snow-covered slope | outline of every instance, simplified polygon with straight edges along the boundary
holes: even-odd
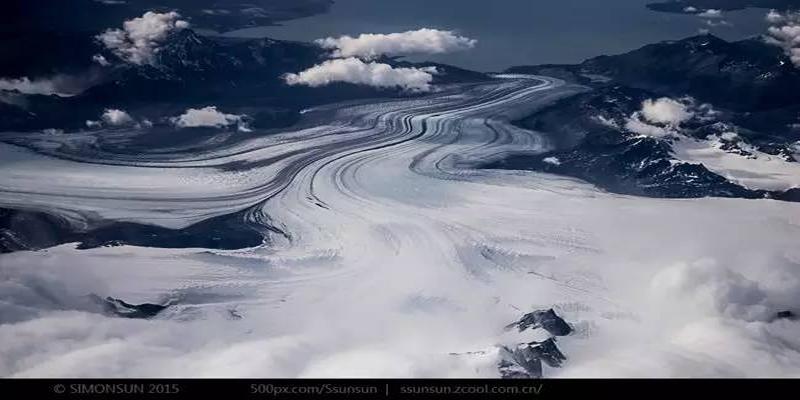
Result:
[[[725,143],[717,137],[712,137],[708,139],[697,139],[684,137],[671,145],[675,157],[680,160],[692,163],[700,163],[710,170],[724,177],[728,180],[750,189],[760,189],[772,191],[782,191],[800,187],[800,162],[790,162],[783,158],[775,155],[771,155],[749,147],[744,154],[724,150]]]

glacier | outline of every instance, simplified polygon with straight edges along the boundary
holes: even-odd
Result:
[[[497,377],[498,345],[519,342],[519,333],[502,329],[531,310],[554,308],[574,329],[558,343],[567,359],[561,368],[544,368],[546,377],[779,377],[800,375],[800,321],[777,316],[800,305],[800,204],[763,199],[655,199],[607,193],[585,182],[542,173],[478,169],[476,165],[511,152],[545,152],[552,147],[544,135],[509,122],[585,89],[557,79],[524,75],[499,75],[497,81],[443,86],[433,94],[409,99],[361,100],[312,108],[292,128],[239,141],[205,141],[187,149],[167,148],[136,155],[114,152],[95,143],[139,135],[137,129],[75,133],[70,135],[4,134],[0,150],[0,206],[54,211],[78,231],[118,220],[178,229],[235,212],[241,224],[262,228],[268,235],[262,245],[233,249],[108,246],[78,250],[73,242],[42,250],[0,254],[0,376],[21,377]],[[86,311],[82,298],[91,293],[142,303],[173,304],[151,320],[117,318]]]

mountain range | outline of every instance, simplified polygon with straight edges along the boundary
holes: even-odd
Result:
[[[576,65],[517,66],[507,69],[506,73],[547,75],[583,85],[588,89],[514,122],[521,127],[542,132],[551,146],[544,154],[511,153],[482,163],[481,168],[534,170],[582,179],[611,192],[654,197],[685,198],[710,196],[800,201],[800,188],[754,188],[702,162],[680,159],[678,147],[695,141],[704,145],[733,131],[736,139],[716,141],[716,150],[742,159],[744,163],[764,158],[796,166],[797,145],[800,141],[800,74],[781,50],[756,38],[731,43],[709,34],[653,44],[623,54],[597,57]],[[288,86],[282,79],[283,74],[304,70],[329,58],[327,52],[314,44],[267,39],[240,39],[201,35],[190,29],[174,32],[160,48],[153,63],[141,65],[123,63],[101,66],[91,62],[92,54],[114,57],[91,38],[71,33],[59,34],[56,42],[47,43],[48,33],[0,43],[5,50],[49,46],[56,52],[29,55],[3,67],[2,75],[19,77],[24,72],[70,76],[85,87],[70,96],[27,94],[6,90],[0,92],[0,131],[22,132],[52,129],[67,132],[91,129],[85,124],[109,108],[123,109],[152,125],[142,127],[146,132],[116,151],[147,151],[152,140],[179,142],[186,136],[174,132],[166,139],[159,133],[170,129],[169,118],[188,108],[215,105],[229,113],[250,115],[250,126],[259,130],[291,126],[303,110],[314,105],[361,98],[418,96],[404,91],[338,83],[318,88]],[[45,247],[66,241],[80,242],[84,248],[120,243],[177,247],[235,248],[244,244],[255,245],[264,235],[236,226],[237,215],[223,216],[180,231],[127,223],[106,225],[91,232],[72,232],[62,220],[38,211],[0,209],[0,251]],[[694,116],[665,138],[634,133],[625,126],[640,110],[644,101],[665,97],[682,101]],[[437,67],[434,84],[473,82],[492,79],[490,75],[440,64],[407,62],[393,57],[376,60],[397,67]],[[218,134],[216,129],[196,129],[189,136]],[[231,240],[208,241],[219,235]],[[224,230],[226,235],[207,234]],[[72,51],[63,50],[68,42]]]
[[[278,127],[290,123],[300,110],[315,105],[356,98],[404,96],[409,95],[399,90],[376,88],[345,83],[337,83],[318,88],[286,85],[281,76],[300,71],[328,59],[327,51],[313,44],[267,39],[246,39],[199,35],[190,28],[172,33],[156,54],[154,62],[149,64],[117,63],[104,68],[91,62],[95,53],[114,58],[92,39],[81,35],[59,34],[55,42],[51,42],[52,35],[43,34],[0,43],[3,54],[13,54],[24,48],[34,48],[44,43],[46,47],[60,50],[30,56],[4,65],[0,76],[23,78],[25,73],[60,77],[61,81],[73,81],[75,86],[83,86],[78,93],[70,96],[21,94],[12,90],[0,91],[0,131],[27,131],[48,129],[73,130],[85,128],[85,121],[95,119],[107,108],[121,109],[156,122],[179,113],[189,107],[220,106],[231,112],[245,112],[259,116],[254,123],[261,127]],[[449,83],[489,79],[487,75],[450,66],[430,63],[408,63],[388,57],[376,61],[398,66],[437,67],[440,73],[434,76],[434,83]]]
[[[548,65],[511,67],[507,72],[549,75],[586,85],[593,89],[517,121],[520,126],[545,132],[551,138],[552,150],[542,154],[513,154],[487,163],[484,167],[539,170],[583,179],[613,192],[658,197],[703,197],[708,196],[758,198],[766,197],[796,201],[800,198],[797,187],[775,190],[746,186],[720,171],[712,171],[705,164],[676,158],[676,147],[695,142],[717,145],[729,154],[741,156],[742,166],[762,152],[764,157],[796,166],[797,144],[800,138],[797,122],[800,111],[800,73],[780,48],[767,44],[760,37],[730,43],[708,33],[677,41],[669,41],[648,45],[624,54],[596,57],[576,65]],[[684,100],[695,116],[673,134],[660,138],[643,135],[626,128],[626,124],[641,108],[644,100],[664,98]],[[727,133],[733,140],[711,141]]]
[[[796,0],[669,0],[647,4],[648,8],[655,11],[677,13],[687,13],[692,14],[711,9],[727,11],[738,10],[749,8],[763,8],[781,10],[795,9],[800,7],[800,1]]]

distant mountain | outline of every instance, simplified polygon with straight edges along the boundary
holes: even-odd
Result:
[[[167,12],[176,10],[181,14],[181,18],[190,22],[193,28],[226,31],[255,26],[272,25],[279,22],[326,12],[334,4],[332,0],[159,0],[108,1],[95,0],[8,0],[3,2],[3,11],[0,15],[0,78],[41,77],[57,74],[72,75],[83,72],[95,65],[91,57],[99,51],[94,36],[108,29],[121,27],[124,21],[139,17],[147,11]]]
[[[619,55],[595,57],[577,65],[518,66],[507,69],[512,73],[535,73],[554,76],[586,84],[593,87],[620,86],[647,91],[652,96],[682,97],[686,95],[726,112],[727,121],[745,129],[745,135],[758,146],[769,147],[773,144],[787,145],[800,139],[797,128],[800,114],[800,68],[795,67],[779,48],[768,44],[759,38],[729,42],[711,35],[700,35],[681,40],[656,43]]]
[[[726,11],[739,10],[747,8],[761,8],[783,10],[800,8],[800,0],[671,0],[648,4],[647,8],[656,11],[676,13],[694,13],[709,9],[714,9]]]
[[[540,154],[514,154],[486,164],[484,168],[503,169],[533,170],[579,178],[612,192],[651,197],[678,198],[688,198],[712,196],[719,197],[758,198],[770,197],[789,199],[790,195],[746,188],[731,182],[700,164],[675,162],[670,141],[628,133],[617,121],[622,121],[639,108],[642,100],[653,97],[652,93],[640,90],[617,86],[610,86],[567,99],[517,122],[521,127],[544,132],[553,144],[553,150]],[[698,127],[697,134],[701,137],[705,127]]]
[[[800,141],[800,72],[779,49],[756,38],[730,43],[709,34],[680,40],[652,44],[624,54],[592,58],[578,65],[548,65],[511,67],[507,72],[549,75],[584,84],[593,89],[517,121],[520,126],[545,133],[550,138],[553,150],[543,154],[512,154],[485,164],[486,168],[527,169],[577,177],[613,192],[656,197],[701,197],[708,196],[754,198],[769,197],[794,201],[800,200],[800,188],[784,192],[745,187],[698,162],[675,159],[675,146],[694,141],[740,156],[742,164],[757,158],[754,152],[789,163],[796,163],[797,145]],[[661,98],[691,98],[694,105],[713,115],[694,118],[682,126],[679,133],[665,137],[649,137],[629,130],[625,124],[641,109],[643,100]],[[718,138],[726,132],[735,132],[735,139],[720,142]]]
[[[0,78],[36,77],[49,76],[56,74],[74,74],[81,73],[95,65],[92,60],[92,56],[97,53],[97,46],[91,33],[85,32],[78,33],[72,32],[43,31],[15,32],[0,31]]]
[[[309,67],[324,58],[323,51],[315,46],[299,42],[277,41],[269,39],[235,39],[201,36],[190,30],[183,30],[173,34],[167,43],[161,46],[152,65],[137,65],[120,63],[109,71],[106,82],[91,88],[79,96],[78,100],[99,103],[148,103],[153,102],[188,103],[213,99],[231,102],[236,99],[273,96],[276,90],[286,91],[280,75]]]
[[[800,91],[790,90],[786,88],[800,88],[800,72],[783,53],[780,48],[766,44],[759,37],[731,43],[712,35],[700,35],[681,40],[651,44],[625,54],[595,57],[575,66],[547,66],[553,68],[559,68],[584,78],[599,75],[609,78],[616,83],[673,96],[690,95],[700,100],[731,109],[755,111],[800,104]],[[544,66],[528,67],[511,67],[508,72],[520,73],[540,71]]]
[[[397,90],[385,89],[342,83],[316,88],[286,85],[282,78],[283,74],[301,71],[329,58],[327,52],[314,44],[267,39],[242,39],[199,35],[189,28],[173,33],[159,49],[152,64],[138,65],[118,62],[110,52],[104,52],[99,44],[85,41],[81,36],[63,36],[63,45],[77,41],[75,55],[63,53],[60,62],[78,76],[91,76],[90,87],[78,95],[67,97],[37,95],[19,96],[20,102],[13,103],[5,102],[0,110],[0,131],[17,130],[25,131],[53,128],[71,130],[83,128],[86,120],[96,119],[105,108],[117,108],[135,112],[154,121],[179,113],[187,108],[214,105],[236,110],[243,107],[266,118],[255,123],[263,127],[282,126],[293,118],[286,115],[314,105],[358,98],[404,96],[410,95]],[[387,58],[379,61],[399,66],[436,66],[441,73],[434,76],[434,83],[449,83],[490,79],[487,75],[444,65],[428,63],[414,64]],[[19,72],[27,69],[28,64],[38,66],[32,70],[46,71],[53,56],[42,56],[19,62],[11,71]],[[91,64],[91,55],[100,53],[115,63],[104,68]],[[38,43],[40,37],[35,37],[33,44]],[[252,109],[254,104],[259,105],[257,110]]]

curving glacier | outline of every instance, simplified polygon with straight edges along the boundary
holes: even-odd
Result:
[[[545,174],[472,168],[479,163],[516,151],[544,152],[552,147],[545,135],[514,126],[509,122],[585,89],[556,79],[521,75],[501,75],[493,82],[453,85],[419,98],[349,102],[310,109],[291,130],[253,135],[245,140],[215,139],[133,155],[119,152],[113,144],[141,134],[137,129],[55,135],[3,134],[0,146],[0,207],[33,209],[56,213],[79,231],[116,220],[179,229],[226,214],[267,234],[263,245],[234,250],[116,246],[78,250],[70,243],[40,251],[0,254],[0,375],[19,377],[221,377],[497,377],[498,345],[517,342],[518,336],[502,329],[531,310],[553,308],[571,324],[574,332],[558,341],[567,359],[561,368],[545,368],[546,377],[797,376],[800,372],[800,321],[778,317],[800,307],[800,204],[762,199],[658,199],[609,194],[583,182]],[[90,293],[138,302],[172,304],[153,319],[124,319],[86,311],[83,298]]]

